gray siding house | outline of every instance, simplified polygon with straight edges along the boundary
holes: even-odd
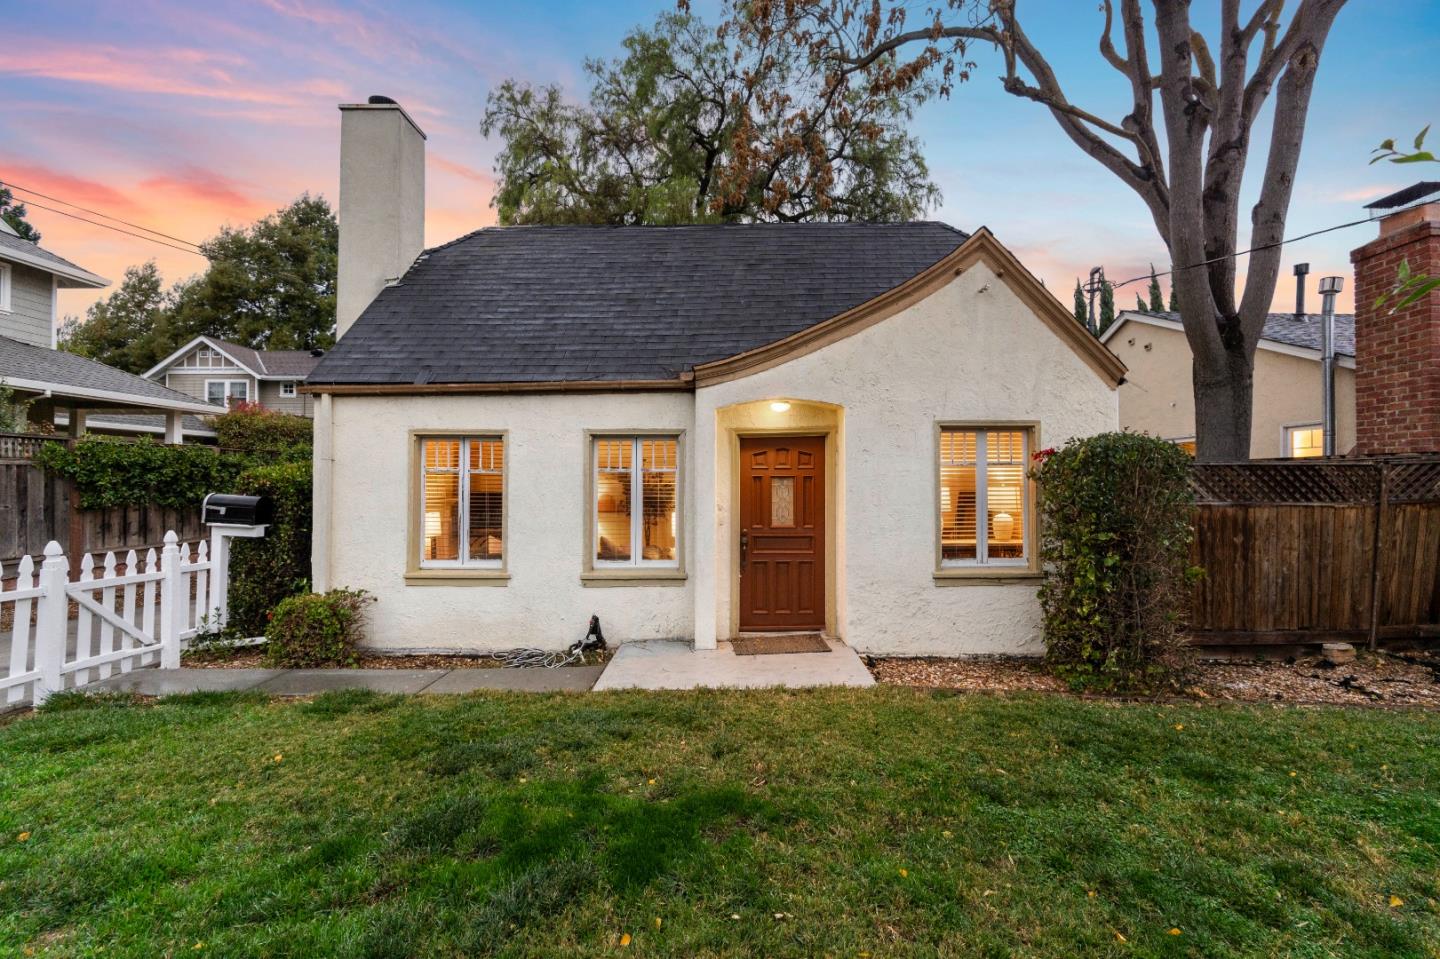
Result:
[[[56,349],[59,292],[64,289],[103,288],[109,281],[21,237],[0,220],[0,382],[28,404],[27,417],[33,429],[64,428],[75,436],[88,430],[123,433],[156,433],[172,443],[213,434],[199,416],[223,412],[223,408],[95,361]]]
[[[268,409],[308,417],[312,416],[314,398],[298,389],[324,351],[260,351],[209,336],[199,336],[174,352],[144,374],[146,378],[209,403],[226,406],[239,402],[256,403]]]

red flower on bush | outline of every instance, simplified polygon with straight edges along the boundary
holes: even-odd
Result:
[[[1052,447],[1037,451],[1032,455],[1032,459],[1037,462],[1042,463],[1056,453],[1056,448]]]

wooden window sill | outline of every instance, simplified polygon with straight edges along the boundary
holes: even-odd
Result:
[[[1038,584],[1043,580],[1043,575],[1040,571],[1025,567],[1010,567],[988,568],[983,567],[965,568],[950,567],[935,570],[933,574],[934,585],[939,586]]]
[[[404,578],[406,585],[421,586],[506,586],[511,576],[507,570],[495,568],[436,568],[434,569],[412,569],[407,571]]]
[[[636,568],[634,569],[610,569],[588,570],[580,576],[581,585],[585,587],[667,586],[682,586],[688,577],[685,571],[677,569],[656,569]]]

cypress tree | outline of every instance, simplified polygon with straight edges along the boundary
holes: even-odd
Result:
[[[1162,312],[1165,306],[1161,290],[1153,263],[1151,263],[1151,270],[1149,287],[1148,291],[1149,301],[1149,310],[1156,312]]]
[[[1088,326],[1088,312],[1086,300],[1080,281],[1077,278],[1075,286],[1073,304],[1073,310],[1076,321],[1083,326]]]

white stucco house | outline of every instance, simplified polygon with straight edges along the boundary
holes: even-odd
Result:
[[[863,651],[901,656],[1039,652],[1034,493],[1027,474],[1034,450],[1116,427],[1123,367],[985,228],[968,235],[941,223],[489,228],[422,251],[424,134],[397,104],[343,105],[338,339],[303,387],[315,396],[315,588],[360,587],[376,595],[370,642],[389,649],[562,648],[582,636],[593,613],[612,641],[682,637],[705,649],[747,632],[819,631]]]

